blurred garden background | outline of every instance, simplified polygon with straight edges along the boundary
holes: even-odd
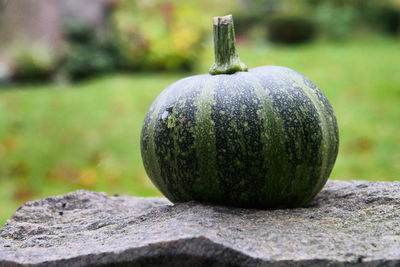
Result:
[[[265,65],[282,65],[299,71],[315,82],[328,97],[336,113],[340,131],[340,152],[331,179],[400,180],[400,0],[234,0],[173,1],[168,0],[0,0],[0,227],[15,209],[25,201],[80,189],[85,189],[142,196],[160,195],[147,177],[141,162],[139,143],[141,125],[148,108],[157,95],[167,86],[178,79],[195,74],[206,73],[213,62],[212,25],[213,16],[233,14],[240,58],[250,67]]]

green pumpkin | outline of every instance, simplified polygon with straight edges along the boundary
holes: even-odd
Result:
[[[233,206],[257,208],[286,208],[303,206],[310,202],[325,184],[332,169],[338,152],[338,128],[332,108],[323,93],[308,79],[296,71],[284,67],[274,66],[264,66],[248,70],[236,55],[232,16],[214,18],[215,63],[208,74],[193,76],[178,81],[169,86],[159,95],[150,108],[144,122],[141,138],[141,149],[144,166],[150,179],[165,196],[173,202],[183,202],[193,200]]]

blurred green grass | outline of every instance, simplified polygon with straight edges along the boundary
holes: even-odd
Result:
[[[27,200],[62,193],[81,188],[108,192],[147,196],[159,194],[148,179],[141,163],[139,140],[141,125],[148,107],[161,90],[176,80],[190,74],[122,74],[100,77],[80,84],[63,86],[53,84],[16,86],[0,91],[0,224],[1,226],[17,207]],[[340,128],[340,152],[331,179],[394,180],[400,180],[400,64],[399,41],[394,39],[369,38],[342,43],[329,43],[321,42],[306,46],[290,47],[276,47],[263,44],[243,45],[239,47],[240,58],[251,67],[266,65],[282,65],[295,69],[310,78],[324,91],[334,108]],[[199,72],[206,72],[214,59],[211,49],[202,55],[199,64]]]

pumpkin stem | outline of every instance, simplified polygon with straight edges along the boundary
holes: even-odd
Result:
[[[234,73],[238,71],[247,71],[247,66],[239,58],[236,52],[236,46],[235,31],[233,25],[233,20],[232,15],[228,15],[223,17],[214,17],[214,45],[215,63],[213,64],[208,72],[212,75],[221,74],[230,74]]]
[[[211,67],[209,71],[210,75],[225,74],[232,74],[238,71],[247,71],[248,69],[246,65],[240,60],[236,52],[236,43],[234,29],[233,18],[231,14],[226,16],[218,17],[214,17],[213,24],[214,37],[214,41],[215,63]]]

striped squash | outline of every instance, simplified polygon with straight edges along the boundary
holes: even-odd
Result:
[[[338,152],[338,128],[332,108],[324,95],[311,81],[296,71],[284,67],[274,66],[264,66],[248,70],[236,55],[232,16],[214,18],[215,63],[208,74],[193,76],[178,81],[169,86],[159,95],[150,108],[144,122],[141,138],[141,149],[144,166],[150,179],[165,196],[173,202],[183,202],[193,200],[233,206],[257,208],[286,208],[303,206],[312,200],[325,184],[332,169]]]

